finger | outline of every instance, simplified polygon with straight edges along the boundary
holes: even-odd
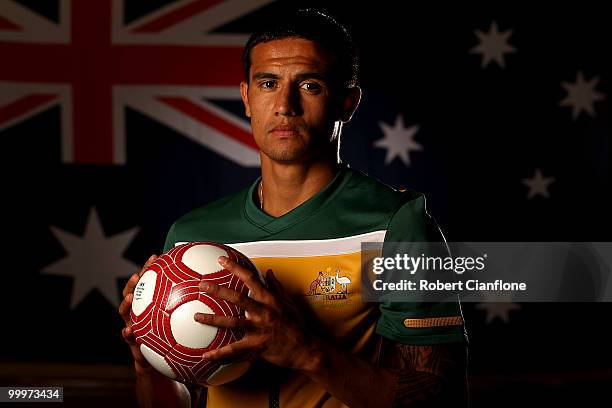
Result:
[[[272,270],[268,269],[265,276],[265,280],[269,288],[273,288],[275,292],[276,291],[282,290],[282,286],[281,284],[276,278]]]
[[[243,310],[252,312],[260,309],[258,303],[254,300],[232,289],[215,284],[207,280],[202,280],[199,285],[199,290],[216,298],[226,300],[229,302],[234,304]]]
[[[237,342],[232,343],[228,345],[215,350],[209,351],[203,354],[203,359],[211,361],[228,360],[238,360],[240,356],[247,354],[256,354],[256,350],[246,338]]]
[[[135,338],[130,324],[122,329],[122,336],[127,343],[131,345],[137,344],[136,343]]]
[[[130,314],[131,307],[133,299],[133,295],[134,294],[130,293],[125,296],[125,297],[121,303],[118,310],[120,315],[124,320],[126,324],[130,322],[131,319]]]
[[[219,264],[231,272],[245,283],[245,284],[251,291],[251,296],[258,300],[262,299],[267,291],[259,279],[254,272],[222,255],[218,260]]]
[[[137,273],[134,273],[130,278],[126,284],[124,288],[122,294],[124,298],[128,293],[132,293],[140,277]]]
[[[134,361],[142,367],[150,367],[149,363],[144,357],[140,350],[139,346],[135,339],[131,326],[127,326],[122,329],[122,336],[124,340],[130,347]]]
[[[268,273],[271,277],[272,281],[274,282],[277,287],[281,288],[283,287],[281,282],[277,278],[274,273],[272,269],[268,269]]]
[[[283,309],[283,303],[278,300],[287,295],[286,294],[283,288],[281,283],[277,280],[272,270],[269,268],[264,276],[264,279],[269,290],[270,298],[265,304],[271,308],[275,310],[279,311]]]
[[[158,258],[159,257],[155,254],[152,254],[145,263],[138,275],[140,277],[148,270],[149,266],[155,262]]]
[[[228,329],[246,329],[250,325],[249,321],[239,316],[218,316],[213,314],[201,313],[196,313],[194,316],[194,320],[200,323]]]

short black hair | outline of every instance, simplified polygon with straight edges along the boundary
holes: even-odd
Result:
[[[337,76],[343,87],[350,88],[358,86],[359,68],[359,60],[358,51],[348,28],[339,22],[326,11],[319,9],[308,8],[288,11],[281,15],[276,15],[251,35],[245,46],[242,57],[245,79],[248,83],[251,64],[251,50],[258,44],[274,40],[295,37],[309,40],[317,43],[325,48],[329,53],[337,58]]]

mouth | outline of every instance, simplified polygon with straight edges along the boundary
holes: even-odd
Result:
[[[282,137],[285,136],[296,136],[299,134],[299,130],[295,127],[290,125],[283,124],[275,127],[270,131],[270,133],[276,136]]]

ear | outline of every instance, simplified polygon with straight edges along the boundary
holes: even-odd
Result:
[[[345,123],[350,121],[360,102],[362,93],[360,87],[356,86],[346,90],[346,94],[342,102],[342,112],[341,121]]]
[[[240,91],[243,103],[245,107],[245,112],[246,116],[250,118],[251,117],[251,113],[250,108],[248,97],[248,90],[249,84],[244,81],[243,80],[240,84]]]

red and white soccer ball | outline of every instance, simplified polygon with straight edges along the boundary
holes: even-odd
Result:
[[[202,360],[203,353],[227,345],[240,339],[242,335],[239,331],[201,324],[194,320],[194,314],[198,312],[227,316],[244,316],[244,311],[229,302],[212,297],[199,291],[198,286],[202,278],[248,295],[248,289],[244,283],[218,263],[219,256],[224,256],[258,273],[257,269],[245,255],[225,245],[208,242],[195,242],[177,246],[160,256],[144,273],[135,287],[131,313],[132,325],[135,338],[143,355],[152,366],[171,379],[186,383],[205,385],[218,385],[234,380],[246,372],[251,364],[247,362],[224,364]]]

